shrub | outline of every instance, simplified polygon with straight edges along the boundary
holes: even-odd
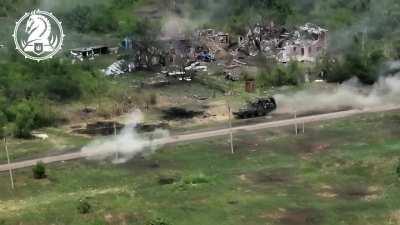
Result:
[[[85,199],[81,199],[78,204],[77,209],[80,214],[86,214],[90,213],[92,207],[90,203]]]
[[[148,225],[170,225],[172,224],[166,221],[166,220],[161,218],[157,218],[157,219],[150,221]]]
[[[399,178],[400,178],[400,161],[399,159],[398,164],[396,168],[396,173]]]
[[[278,66],[274,68],[271,72],[265,71],[260,72],[257,76],[257,81],[258,85],[262,88],[265,88],[273,86],[278,87],[288,85],[296,85],[299,83],[298,80],[298,76],[302,74],[303,72],[297,63],[290,63],[289,65],[285,66]]]
[[[210,181],[210,177],[209,177],[205,175],[200,173],[200,174],[193,175],[189,176],[188,177],[184,179],[184,183],[187,184],[191,184],[193,185],[198,184],[202,184],[209,183]]]
[[[325,75],[328,82],[343,82],[352,78],[353,77],[357,77],[362,83],[370,85],[374,83],[379,79],[380,73],[382,66],[386,59],[382,49],[377,49],[372,46],[361,47],[363,46],[359,38],[355,37],[352,45],[342,58],[331,59],[327,58],[323,58],[321,62],[321,70],[325,72]]]
[[[32,172],[33,170],[33,177],[36,179],[41,179],[46,178],[46,169],[44,163],[40,162],[39,162],[33,167]]]
[[[34,108],[27,101],[23,101],[12,107],[11,110],[15,118],[14,123],[14,133],[16,137],[23,138],[27,138],[31,136],[31,132],[34,127],[34,121],[36,113]]]
[[[161,185],[167,185],[175,183],[176,179],[172,177],[160,177],[158,183]]]

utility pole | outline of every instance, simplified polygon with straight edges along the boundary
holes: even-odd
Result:
[[[114,122],[113,126],[114,132],[114,136],[116,139],[117,135],[116,122]],[[118,151],[117,147],[118,149],[118,146],[116,146],[115,157],[115,161],[118,161],[119,157]]]
[[[9,168],[9,172],[11,184],[11,188],[14,189],[14,185],[13,176],[12,169],[10,163],[9,151],[8,153],[7,139],[5,135],[4,139],[5,153],[6,151],[7,163]]]
[[[296,137],[298,134],[298,126],[297,121],[295,121],[295,131]],[[295,111],[294,114],[294,119],[296,120],[297,118],[297,111]]]
[[[229,103],[227,103],[228,113],[229,117],[229,121],[230,137],[230,143],[231,153],[234,154],[233,139],[232,123],[231,112],[231,108]]]

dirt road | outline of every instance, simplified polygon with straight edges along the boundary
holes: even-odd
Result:
[[[395,107],[382,107],[362,110],[358,109],[346,111],[325,114],[303,117],[295,119],[290,119],[244,126],[240,126],[232,128],[233,133],[260,130],[270,128],[282,127],[292,125],[296,123],[307,123],[337,119],[367,113],[382,112],[396,110],[400,110],[399,106]],[[84,158],[91,156],[87,153],[78,152],[74,153],[70,153],[56,156],[46,157],[18,162],[13,163],[9,165],[0,165],[0,172],[8,171],[10,169],[16,169],[30,167],[34,165],[38,162],[49,163],[73,160]],[[189,134],[172,136],[164,139],[155,140],[152,144],[171,144],[181,142],[197,140],[226,135],[230,134],[230,128],[226,129],[222,129],[211,131]]]

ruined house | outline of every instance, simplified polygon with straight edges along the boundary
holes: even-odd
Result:
[[[198,54],[198,58],[202,59],[202,61],[213,61],[217,57],[224,54],[230,45],[230,35],[227,33],[219,31],[212,29],[207,29],[203,30],[197,30],[194,34],[193,40],[195,40],[197,44],[197,49],[196,53]]]
[[[328,30],[322,28],[310,23],[308,23],[295,29],[291,30],[281,26],[277,26],[272,22],[267,25],[263,25],[257,24],[253,27],[251,27],[245,36],[239,36],[238,44],[239,46],[239,50],[251,56],[255,56],[262,53],[268,57],[276,58],[279,62],[286,63],[292,60],[304,62],[312,62],[326,50],[328,44],[327,40]]]
[[[328,44],[327,41],[327,30],[319,27],[315,25],[309,23],[305,25],[298,28],[300,29],[294,32],[294,39],[287,41],[280,54],[278,57],[279,61],[285,63],[294,60],[302,62],[314,62],[326,49]]]
[[[203,30],[199,30],[195,32],[196,38],[202,44],[212,47],[221,48],[225,48],[229,47],[230,41],[230,37],[228,33],[220,32],[213,29],[207,29]]]

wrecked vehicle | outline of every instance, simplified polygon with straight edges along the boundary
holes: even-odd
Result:
[[[212,54],[206,51],[202,51],[197,57],[197,60],[204,62],[210,62],[215,61],[215,55]]]
[[[276,109],[277,105],[275,99],[272,97],[267,97],[263,98],[259,98],[254,101],[249,102],[246,107],[239,109],[239,111],[233,113],[236,118],[241,119],[251,118],[265,116]]]

